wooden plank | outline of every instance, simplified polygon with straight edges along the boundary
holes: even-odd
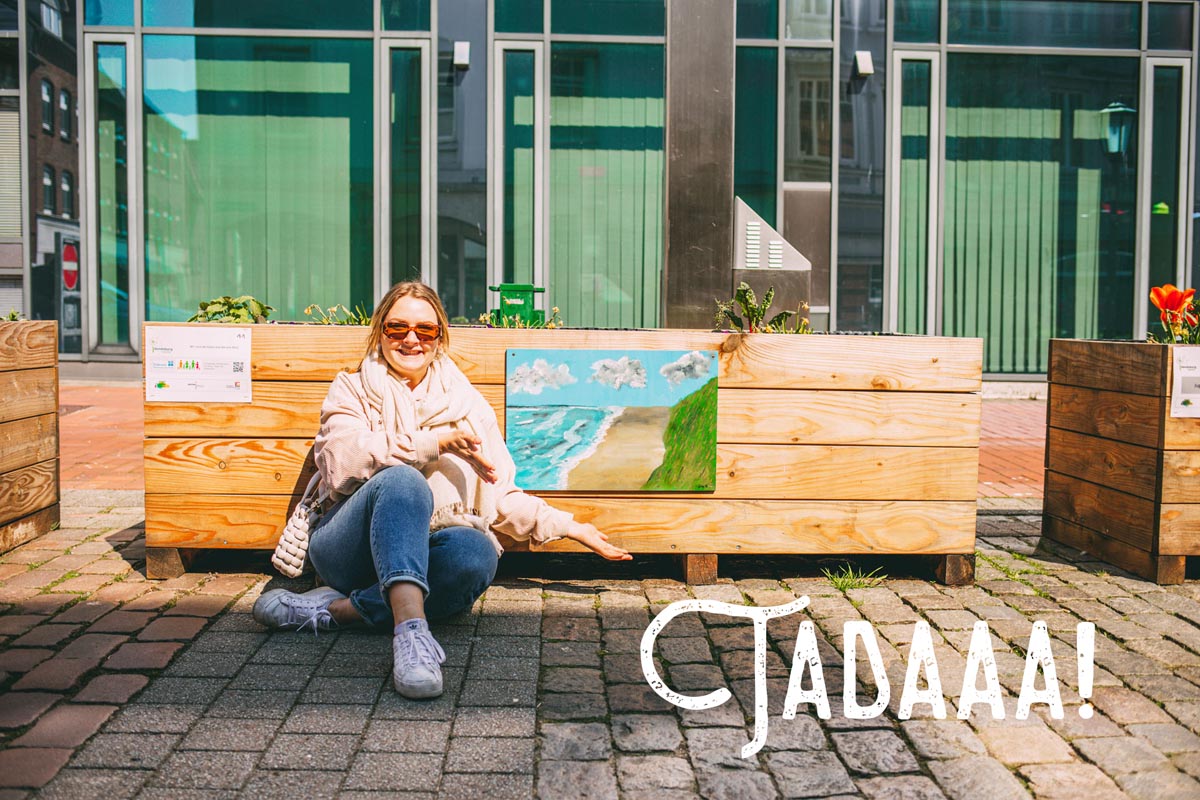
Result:
[[[0,422],[4,422],[58,412],[57,383],[57,371],[54,367],[0,372],[0,397],[4,398],[0,406]]]
[[[1164,396],[1168,390],[1166,386],[1168,347],[1139,342],[1050,339],[1050,363],[1048,377],[1050,383],[1085,387],[1126,393]]]
[[[1156,449],[1108,440],[1050,427],[1047,438],[1047,464],[1049,469],[1067,475],[1073,475],[1086,481],[1119,490],[1151,500],[1155,500],[1158,481],[1159,454]]]
[[[784,443],[978,447],[981,403],[979,395],[950,393],[723,389],[718,392],[718,441],[734,443]],[[327,383],[262,381],[254,384],[254,404],[217,404],[145,403],[145,436],[167,438],[229,437],[233,433],[249,438],[314,437],[319,427],[320,408],[327,390]],[[504,386],[484,385],[477,387],[496,412],[503,431],[504,421]]]
[[[1200,419],[1188,418],[1173,418],[1169,416],[1169,404],[1164,412],[1163,435],[1163,448],[1169,450],[1200,450]]]
[[[1103,535],[1112,537],[1142,550],[1152,551],[1157,515],[1154,501],[1048,470],[1045,476],[1043,509],[1044,513],[1084,526]]]
[[[0,475],[0,524],[4,524],[49,507],[59,502],[58,479],[58,459],[53,459]]]
[[[0,423],[0,474],[41,462],[58,458],[57,413],[50,413],[9,422]]]
[[[718,573],[718,556],[714,554],[690,554],[677,557],[681,570],[683,582],[690,585],[707,585],[717,583]]]
[[[556,498],[554,505],[600,527],[620,546],[642,553],[860,553],[925,554],[972,553],[974,546],[975,502],[851,502],[791,501],[734,501],[701,505],[685,499],[627,499],[594,497],[590,498]],[[295,498],[273,495],[167,495],[146,493],[147,547],[183,547],[272,548]],[[547,550],[579,550],[570,539],[547,544]]]
[[[714,349],[720,351],[719,385],[727,387],[973,392],[981,388],[982,340],[950,337],[745,335],[687,330],[597,330],[491,329],[472,327],[452,328],[449,352],[474,384],[504,384],[506,349],[518,348],[611,349]],[[252,376],[255,380],[330,381],[338,371],[356,364],[361,357],[366,329],[348,326],[253,325]]]
[[[975,566],[976,558],[974,554],[952,554],[937,557],[937,563],[935,567],[935,575],[938,581],[947,586],[961,586],[973,584],[975,579]]]
[[[21,321],[19,322],[0,322],[0,371],[51,368],[56,366],[58,354],[57,321]]]
[[[718,444],[717,481],[715,492],[623,494],[633,500],[639,497],[688,497],[704,503],[723,499],[974,500],[977,492],[978,449],[971,448]],[[176,494],[289,495],[301,492],[316,468],[310,456],[312,439],[152,439],[145,442],[145,486],[148,493]],[[590,495],[595,493],[555,493],[552,497]]]
[[[1139,394],[1116,392],[1054,383],[1049,385],[1048,406],[1048,426],[1149,447],[1158,447],[1163,431],[1162,419],[1163,405],[1162,398]]]
[[[1168,450],[1163,452],[1161,500],[1162,504],[1175,503],[1200,503],[1200,450],[1186,450],[1182,451]]]
[[[1189,498],[1195,502],[1188,503],[1163,503],[1160,509],[1159,522],[1158,555],[1200,555],[1200,503],[1194,501],[1200,500],[1200,495],[1194,494]]]
[[[54,503],[53,505],[2,525],[0,525],[0,554],[5,553],[19,546],[35,539],[55,528],[60,520],[60,503]]]
[[[1184,577],[1179,562],[1184,561],[1183,557],[1157,557],[1148,552],[1115,539],[1109,538],[1090,529],[1047,514],[1043,518],[1042,536],[1069,545],[1140,576],[1163,583],[1180,583]]]

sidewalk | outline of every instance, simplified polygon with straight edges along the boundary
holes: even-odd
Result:
[[[62,528],[0,558],[0,797],[365,797],[718,798],[829,797],[906,798],[1200,798],[1200,583],[1158,588],[1066,548],[1038,543],[1038,519],[1026,510],[1039,501],[1044,402],[985,401],[978,578],[974,587],[945,588],[925,580],[905,558],[862,560],[891,575],[877,587],[839,590],[820,574],[821,564],[802,558],[723,559],[719,584],[689,587],[673,580],[658,558],[613,566],[589,556],[506,556],[504,574],[470,613],[434,630],[447,653],[447,694],[436,702],[407,702],[391,691],[389,639],[353,631],[320,636],[265,632],[248,612],[262,588],[288,584],[270,573],[262,555],[224,554],[172,582],[144,580],[139,407],[137,388],[69,386],[62,390],[62,463],[93,465],[64,475]],[[694,697],[727,686],[734,697],[705,712],[675,709],[653,693],[642,674],[637,650],[650,619],[673,600],[691,597],[762,606],[777,605],[810,596],[810,609],[768,625],[769,736],[762,752],[744,761],[739,750],[754,735],[754,636],[750,621],[707,613],[682,615],[657,640],[658,667],[672,688]],[[863,721],[843,715],[842,623],[867,620],[876,632],[892,693],[887,714]],[[792,721],[781,717],[798,624],[814,620],[833,715],[820,720],[806,704]],[[1013,718],[1034,619],[1047,622],[1066,716],[1055,721],[1039,703],[1027,721]],[[979,704],[965,721],[955,718],[973,624],[988,622],[1007,716],[997,721]],[[916,621],[930,623],[948,719],[932,720],[928,705],[917,704],[911,721],[896,718]],[[1094,717],[1081,719],[1075,655],[1077,621],[1097,624]],[[860,662],[858,702],[871,703],[875,681]]]

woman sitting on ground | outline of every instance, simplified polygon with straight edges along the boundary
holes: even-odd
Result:
[[[448,356],[449,332],[445,311],[434,289],[415,281],[394,285],[372,315],[366,353],[357,370],[337,375],[323,404],[314,453],[320,476],[318,497],[328,495],[333,506],[322,515],[311,534],[308,556],[326,586],[301,594],[278,589],[264,593],[254,605],[254,618],[267,627],[329,629],[360,623],[393,628],[393,678],[396,691],[409,698],[434,698],[443,692],[441,665],[446,656],[431,634],[426,619],[444,618],[469,608],[492,582],[502,548],[493,531],[541,543],[561,537],[573,538],[609,560],[628,560],[633,556],[608,542],[605,534],[521,490],[514,484],[515,468],[492,408]]]

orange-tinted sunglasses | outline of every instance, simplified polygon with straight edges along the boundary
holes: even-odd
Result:
[[[403,341],[410,331],[414,332],[418,340],[422,342],[430,342],[438,339],[441,334],[441,328],[439,324],[435,323],[422,322],[411,326],[407,323],[395,321],[388,321],[383,326],[383,334],[388,338],[394,341]]]

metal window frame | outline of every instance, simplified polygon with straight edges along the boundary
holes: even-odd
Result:
[[[887,167],[885,182],[885,219],[884,290],[885,300],[881,325],[885,331],[895,332],[899,311],[899,247],[900,229],[898,212],[901,187],[899,166],[902,158],[902,64],[906,61],[923,61],[930,64],[930,80],[927,214],[926,307],[924,335],[935,335],[941,321],[937,301],[940,292],[942,264],[940,256],[941,230],[937,220],[941,190],[941,160],[940,156],[942,96],[941,87],[941,52],[929,50],[896,49],[891,50],[888,76],[887,141],[885,160]]]
[[[534,55],[533,119],[534,188],[533,209],[533,284],[545,287],[545,256],[547,244],[546,195],[547,178],[546,171],[549,116],[547,112],[545,56],[546,46],[545,41],[529,39],[512,40],[493,38],[489,87],[491,116],[489,125],[490,133],[488,208],[491,231],[487,249],[487,272],[490,284],[497,285],[504,281],[504,254],[501,236],[504,229],[504,150],[506,53],[511,52],[528,52]],[[545,311],[545,292],[535,295],[535,307]]]

